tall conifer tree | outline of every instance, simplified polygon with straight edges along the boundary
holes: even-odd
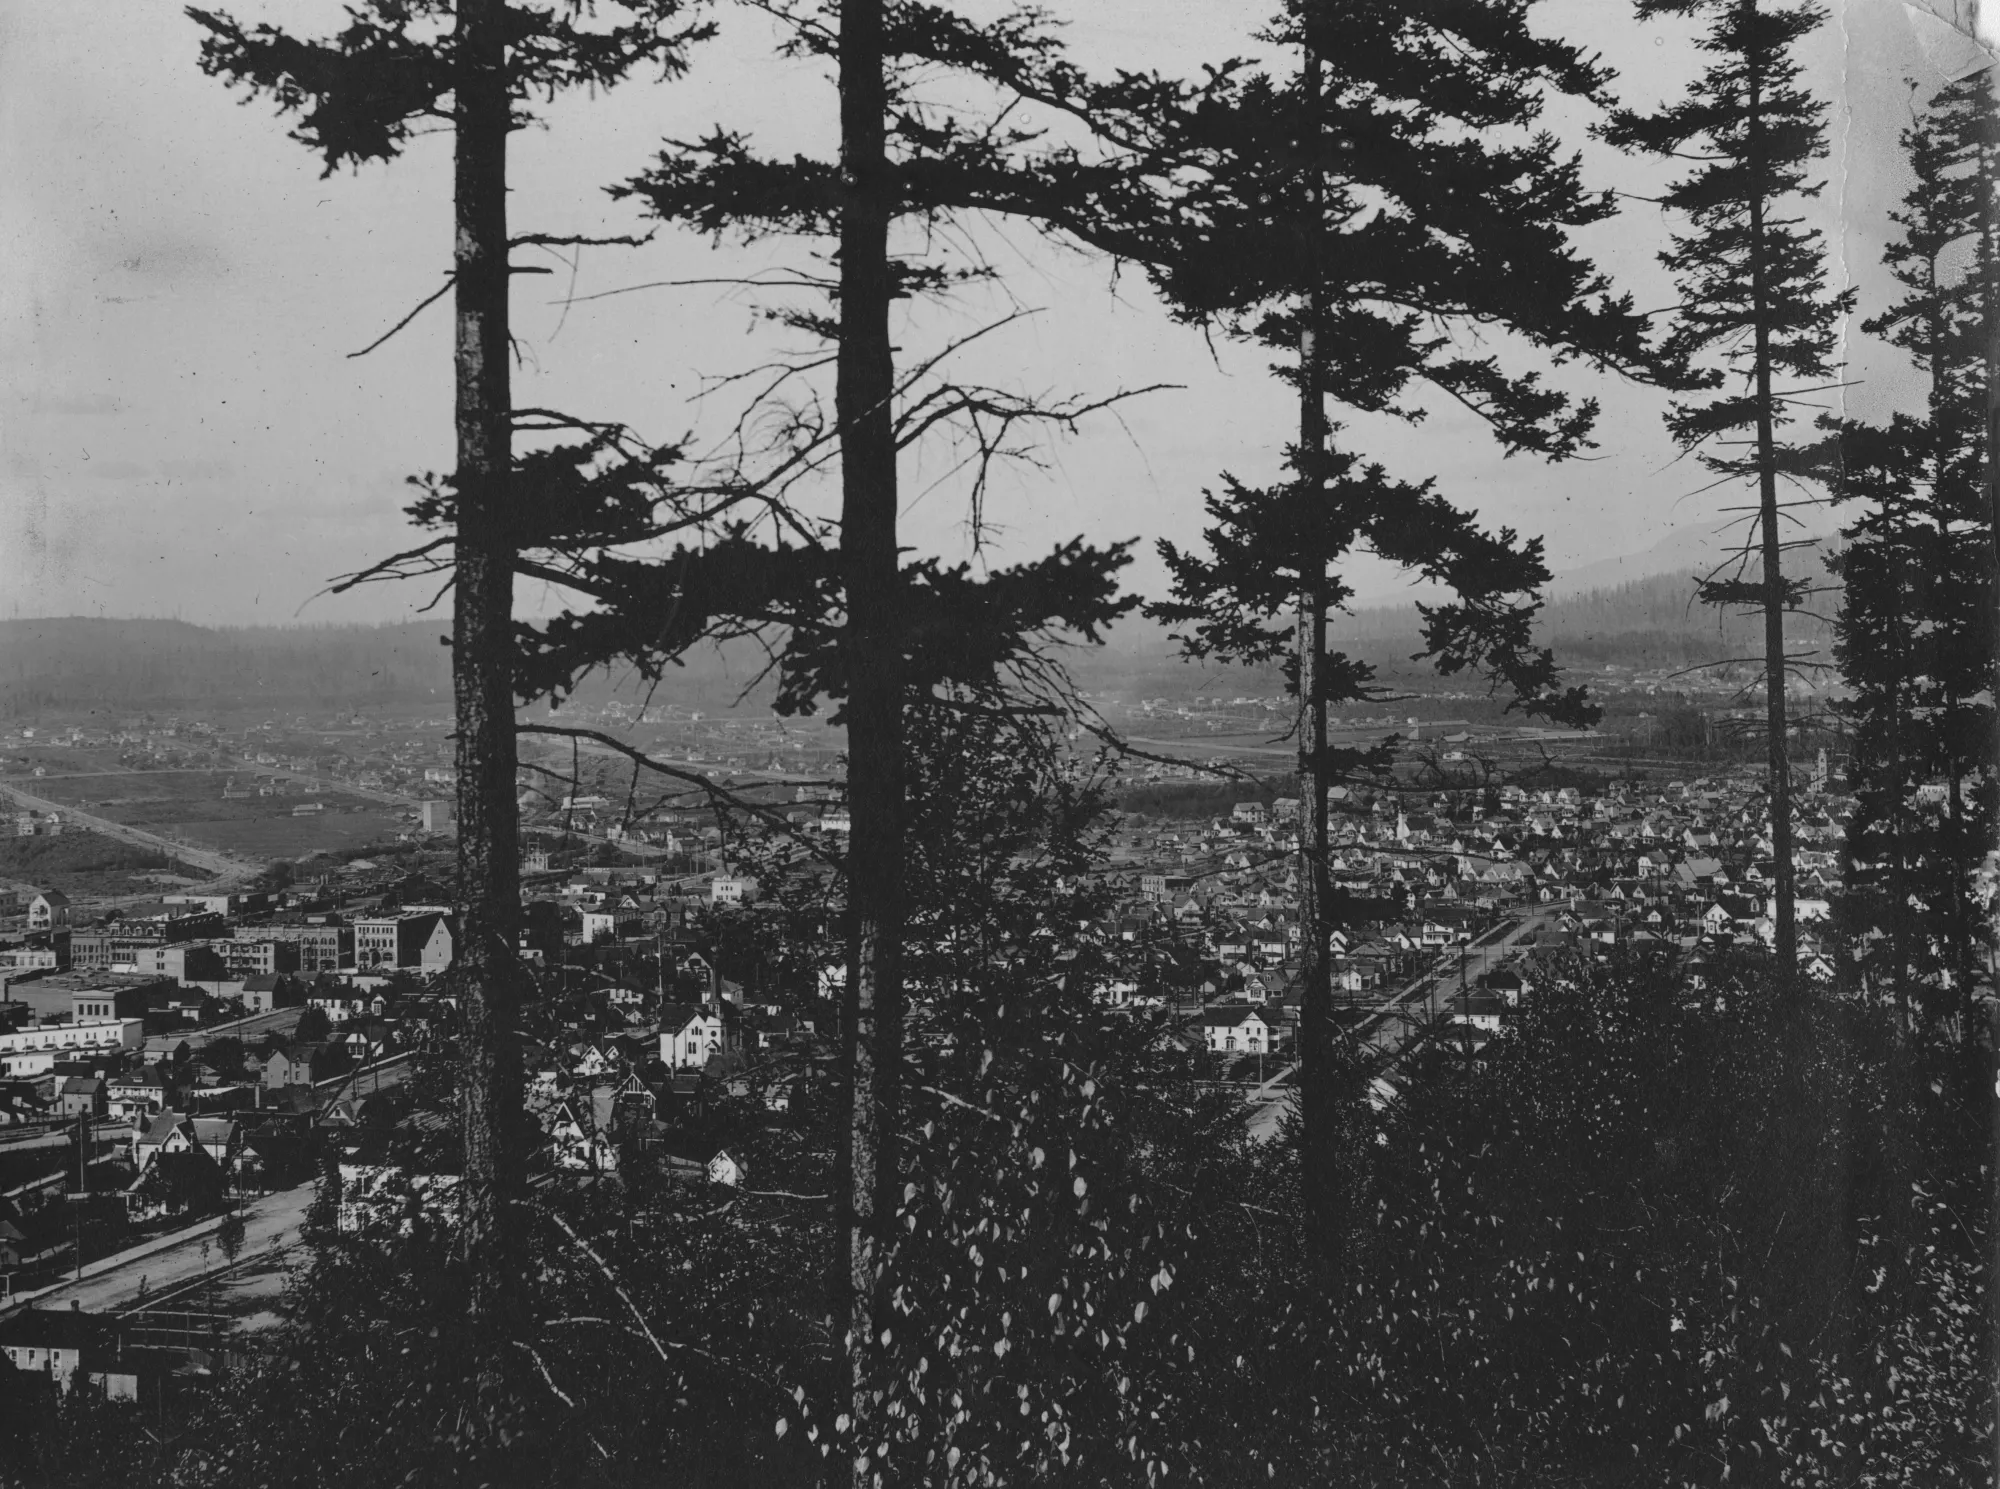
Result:
[[[1357,549],[1371,550],[1441,585],[1452,597],[1424,610],[1426,651],[1445,672],[1484,670],[1531,712],[1576,722],[1592,716],[1580,690],[1562,688],[1552,654],[1532,644],[1535,592],[1547,578],[1539,541],[1485,530],[1426,481],[1402,481],[1331,443],[1325,400],[1419,421],[1426,412],[1409,394],[1425,385],[1479,415],[1505,449],[1562,458],[1585,446],[1597,409],[1546,385],[1532,363],[1580,357],[1639,372],[1647,366],[1642,319],[1571,246],[1570,231],[1609,216],[1612,200],[1583,186],[1576,162],[1537,123],[1549,93],[1595,96],[1606,77],[1578,48],[1534,33],[1528,3],[1390,5],[1371,0],[1290,0],[1268,33],[1303,59],[1290,77],[1227,71],[1174,127],[1183,231],[1155,278],[1181,317],[1225,326],[1289,359],[1278,371],[1300,394],[1300,441],[1288,452],[1292,481],[1258,490],[1230,478],[1211,500],[1207,556],[1162,545],[1176,593],[1154,613],[1179,625],[1191,654],[1285,661],[1299,702],[1305,990],[1301,1014],[1303,1133],[1318,1257],[1333,1277],[1350,1223],[1332,1144],[1358,1088],[1332,1019],[1327,936],[1343,914],[1327,872],[1327,792],[1335,782],[1388,767],[1392,752],[1329,746],[1327,708],[1376,695],[1372,668],[1327,646],[1327,618],[1352,596],[1336,567]],[[1504,329],[1510,355],[1469,348],[1471,330]]]
[[[1139,120],[1150,102],[1173,104],[1177,88],[1137,76],[1094,85],[1067,63],[1045,16],[1026,8],[975,21],[947,6],[895,0],[803,0],[769,7],[788,28],[787,51],[829,63],[840,97],[837,158],[760,157],[743,135],[725,130],[669,150],[628,188],[658,216],[715,234],[794,235],[836,251],[837,275],[818,282],[828,308],[781,312],[787,326],[832,341],[840,506],[829,532],[768,553],[769,564],[734,596],[707,581],[701,553],[622,575],[600,653],[576,652],[583,664],[614,653],[650,668],[665,659],[646,624],[697,589],[714,614],[785,627],[780,705],[804,710],[832,697],[847,728],[851,833],[845,868],[849,963],[841,1041],[845,1120],[840,1127],[835,1289],[843,1347],[840,1426],[856,1485],[879,1479],[896,1433],[872,1381],[893,1330],[887,1269],[907,1191],[897,1150],[903,1104],[905,863],[909,812],[904,715],[913,701],[935,701],[943,684],[991,691],[1010,669],[1032,664],[1035,637],[1058,628],[1093,636],[1121,609],[1113,577],[1126,551],[1066,544],[1044,559],[974,580],[968,570],[903,558],[899,456],[953,418],[986,423],[975,435],[982,462],[996,451],[995,433],[1043,420],[1071,423],[1079,409],[926,381],[932,364],[898,361],[892,311],[990,272],[948,263],[938,237],[910,231],[980,214],[1017,218],[1118,253],[1145,253],[1155,202]],[[993,101],[990,116],[925,91],[941,77]],[[726,561],[756,568],[748,537],[736,534]]]
[[[1992,710],[1983,697],[1993,669],[1992,537],[1985,493],[1987,357],[2000,317],[1992,204],[2000,152],[2000,109],[1984,75],[1940,89],[1902,141],[1914,182],[1894,218],[1903,231],[1884,256],[1904,295],[1863,327],[1906,352],[1921,377],[1926,397],[1921,414],[1897,414],[1885,425],[1835,423],[1829,481],[1835,499],[1864,498],[1869,506],[1844,532],[1849,544],[1836,563],[1845,583],[1836,654],[1854,695],[1844,707],[1855,729],[1849,775],[1860,806],[1848,829],[1844,887],[1857,946],[1876,945],[1866,962],[1905,1000],[1925,1004],[1931,1013],[1968,1015],[1976,942],[1970,879],[1990,844],[1995,796],[1991,765]]]
[[[1779,481],[1810,463],[1780,436],[1807,395],[1834,373],[1839,327],[1854,294],[1829,290],[1822,235],[1795,215],[1824,185],[1807,179],[1812,164],[1825,157],[1824,104],[1805,88],[1795,49],[1825,18],[1813,0],[1637,0],[1639,17],[1708,17],[1710,26],[1698,46],[1715,59],[1685,99],[1652,112],[1620,111],[1604,134],[1618,146],[1680,160],[1694,153],[1698,166],[1668,190],[1661,202],[1692,226],[1661,258],[1677,277],[1682,297],[1664,351],[1712,394],[1675,403],[1666,420],[1671,435],[1722,480],[1754,483],[1760,578],[1712,577],[1701,589],[1707,603],[1760,609],[1764,623],[1764,670],[1771,832],[1775,864],[1775,951],[1788,980],[1797,964],[1796,893],[1786,688],[1785,614],[1797,608],[1808,586],[1784,575]]]
[[[569,89],[609,87],[647,63],[675,73],[699,30],[684,22],[682,0],[634,0],[597,12],[580,2],[540,6],[488,0],[367,0],[349,9],[347,26],[327,40],[303,39],[266,25],[245,26],[226,14],[189,9],[204,34],[202,69],[297,118],[292,136],[322,158],[326,172],[399,157],[425,120],[449,120],[453,134],[455,465],[446,517],[451,527],[460,925],[452,979],[460,997],[464,1060],[461,1095],[466,1160],[464,1230],[476,1360],[489,1392],[520,1316],[525,1268],[513,1209],[524,1178],[522,1080],[516,1023],[523,982],[517,944],[520,919],[515,724],[514,569],[527,503],[513,485],[515,415],[509,380],[511,249],[507,196],[508,135],[533,120],[526,106]]]

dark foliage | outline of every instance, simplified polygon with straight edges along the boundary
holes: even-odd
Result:
[[[1988,358],[2000,316],[2000,244],[1995,241],[1994,176],[2000,157],[2000,119],[1985,78],[1976,76],[1941,90],[1901,140],[1915,180],[1896,219],[1903,231],[1884,256],[1903,296],[1863,328],[1905,351],[1926,385],[1922,414],[1898,414],[1884,427],[1828,420],[1827,479],[1834,500],[1863,503],[1836,564],[1844,586],[1835,655],[1853,695],[1840,708],[1853,731],[1847,778],[1858,804],[1846,834],[1842,914],[1851,974],[1931,1018],[1954,1017],[1967,1038],[1978,1020],[1970,1002],[1985,922],[1972,903],[1974,874],[1992,841],[1995,801],[1989,685],[1993,676],[1992,523],[1985,492]],[[1970,240],[1969,264],[1954,267]]]

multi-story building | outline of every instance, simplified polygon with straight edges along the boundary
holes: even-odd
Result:
[[[43,971],[56,970],[62,961],[58,949],[55,945],[24,945],[0,948],[0,970],[16,972]]]
[[[297,964],[293,970],[306,974],[337,970],[354,964],[356,952],[355,935],[352,927],[338,924],[308,924],[283,926],[263,926],[245,935],[258,940],[287,943],[296,947]]]
[[[18,1031],[0,1032],[0,1077],[37,1076],[53,1068],[57,1061],[137,1050],[144,1044],[143,1019],[129,1018],[95,1022],[33,1026]]]
[[[182,943],[150,946],[138,950],[129,960],[138,972],[171,978],[178,985],[220,982],[233,975],[212,943]]]
[[[294,973],[300,969],[300,947],[296,941],[261,937],[257,939],[234,939],[215,942],[214,947],[231,977],[256,977]]]
[[[164,946],[203,940],[223,934],[223,918],[211,912],[172,916],[157,916],[124,920],[109,928],[73,932],[71,939],[71,966],[87,970],[139,964],[148,952]]]
[[[431,973],[443,971],[453,960],[456,932],[449,917],[435,912],[356,920],[353,926],[356,970],[404,967]]]

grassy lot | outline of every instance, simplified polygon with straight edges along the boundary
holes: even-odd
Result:
[[[221,851],[270,858],[298,858],[317,853],[357,848],[391,839],[407,825],[389,809],[372,807],[349,813],[332,811],[316,817],[294,818],[290,816],[243,817],[203,820],[190,817],[174,820],[172,829],[188,838]]]
[[[138,771],[16,779],[22,789],[126,825],[184,839],[226,852],[267,857],[297,857],[319,851],[333,851],[393,837],[404,825],[393,808],[331,789],[314,795],[295,794],[223,799],[224,787],[233,779],[239,788],[256,789],[261,777],[224,771]],[[293,817],[293,808],[308,802],[324,804],[322,813]]]

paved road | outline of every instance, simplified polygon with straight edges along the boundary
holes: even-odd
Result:
[[[261,872],[262,864],[211,850],[192,846],[81,811],[72,805],[34,796],[10,784],[0,783],[0,790],[24,808],[59,813],[66,824],[73,823],[119,840],[164,851],[183,862],[225,879],[239,879]]]
[[[137,1304],[142,1281],[149,1297],[199,1280],[225,1263],[214,1241],[215,1222],[204,1222],[184,1239],[148,1254],[110,1259],[102,1271],[34,1295],[31,1301],[39,1308],[69,1308],[74,1301],[88,1312],[119,1312]],[[310,1183],[258,1198],[244,1204],[245,1238],[242,1255],[249,1257],[287,1248],[296,1241],[298,1228],[315,1195],[316,1184]]]

